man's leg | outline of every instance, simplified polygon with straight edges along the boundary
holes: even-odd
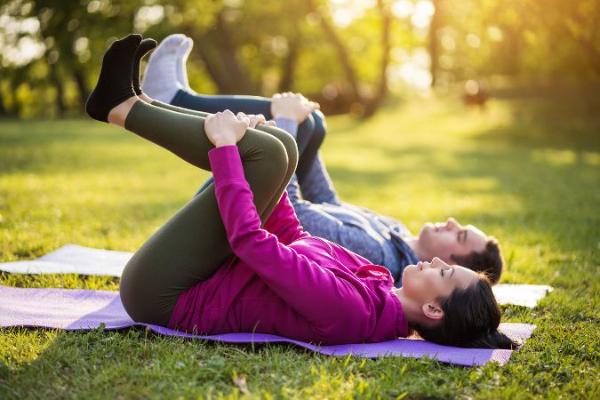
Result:
[[[299,163],[296,172],[300,185],[303,184],[318,155],[319,148],[322,144],[326,134],[326,124],[324,115],[320,110],[316,110],[311,113],[312,120],[315,122],[312,130],[308,142],[305,146],[303,152],[301,153]]]
[[[271,99],[255,96],[238,96],[226,95],[214,96],[197,94],[190,89],[188,84],[185,64],[193,42],[182,34],[173,34],[164,39],[152,54],[146,67],[143,85],[144,92],[152,98],[160,101],[163,105],[167,103],[179,107],[178,112],[187,113],[186,109],[208,113],[214,113],[228,109],[235,113],[242,112],[249,114],[263,114],[267,119],[271,119]],[[311,149],[314,145],[312,138],[312,133],[316,123],[314,118],[318,119],[318,131],[322,131],[324,124],[322,114],[316,112],[300,124],[296,140],[300,156],[298,170],[301,176],[307,171],[314,155],[308,155],[305,162],[303,155],[312,139]]]
[[[320,155],[317,155],[308,173],[300,184],[300,188],[303,198],[317,204],[326,203],[338,205],[342,205],[333,184]]]
[[[300,158],[299,164],[296,173],[297,180],[300,187],[301,197],[305,200],[315,203],[328,203],[341,205],[333,184],[328,174],[324,164],[319,154],[319,149],[324,140],[326,133],[326,127],[324,115],[318,110],[311,113],[315,123],[310,140]],[[282,128],[289,130],[288,126]]]

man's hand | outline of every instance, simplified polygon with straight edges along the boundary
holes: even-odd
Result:
[[[250,118],[244,114],[240,113],[236,116],[229,110],[224,110],[226,111],[214,114],[207,117],[205,123],[205,131],[208,138],[212,144],[216,147],[231,145],[235,145],[244,135],[247,129],[250,125]]]
[[[285,118],[301,123],[313,111],[319,109],[319,104],[308,100],[302,95],[298,93],[285,92],[276,94],[272,97],[271,106],[271,112],[274,118]]]
[[[244,116],[248,117],[249,121],[249,126],[250,128],[254,128],[259,125],[274,126],[276,126],[275,122],[271,120],[267,121],[266,120],[265,116],[262,114],[245,114],[241,112],[240,112],[235,116],[239,119],[244,117]]]

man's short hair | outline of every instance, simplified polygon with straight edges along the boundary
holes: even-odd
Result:
[[[499,245],[497,241],[494,237],[489,237],[483,252],[476,252],[474,251],[464,256],[452,255],[450,256],[457,264],[476,271],[480,271],[486,274],[490,280],[492,284],[496,284],[499,280],[502,272],[504,263]]]

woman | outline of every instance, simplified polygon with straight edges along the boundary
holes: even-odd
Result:
[[[317,343],[332,344],[381,341],[409,335],[413,328],[427,339],[451,345],[508,348],[514,344],[497,330],[501,315],[487,278],[463,267],[447,265],[439,259],[407,267],[402,276],[403,288],[395,289],[389,271],[340,246],[303,232],[285,191],[297,164],[297,149],[293,138],[283,131],[264,125],[264,118],[225,111],[205,118],[178,112],[177,108],[154,101],[140,91],[137,83],[130,78],[146,48],[139,35],[130,35],[113,43],[104,55],[99,80],[86,105],[86,110],[92,118],[121,126],[167,149],[199,168],[212,170],[215,182],[184,206],[135,253],[123,272],[120,290],[123,306],[135,321],[150,323],[206,334],[225,332],[264,332]],[[304,109],[307,116],[314,107],[307,102]]]

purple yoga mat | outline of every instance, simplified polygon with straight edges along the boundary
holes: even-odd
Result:
[[[466,366],[479,366],[491,361],[504,365],[512,354],[512,350],[478,349],[469,349],[437,345],[426,341],[415,339],[399,339],[375,343],[320,346],[309,343],[270,334],[254,333],[230,333],[205,336],[186,333],[151,324],[136,323],[127,315],[121,303],[118,292],[85,290],[59,289],[35,289],[0,286],[0,327],[20,326],[54,328],[69,330],[79,330],[96,329],[103,323],[106,329],[116,329],[134,326],[145,326],[157,333],[165,335],[211,340],[233,343],[287,342],[327,355],[345,356],[351,354],[357,356],[373,358],[384,356],[429,357],[442,362]],[[506,323],[501,326],[503,332],[515,339],[525,340],[530,337],[535,325]]]

